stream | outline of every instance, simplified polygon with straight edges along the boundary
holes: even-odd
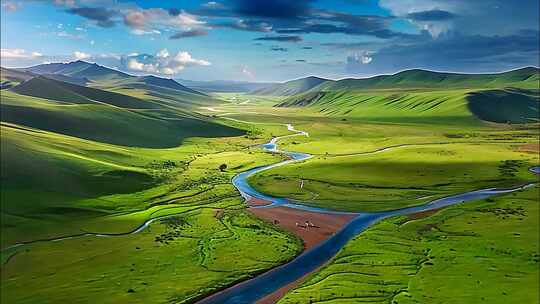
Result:
[[[295,136],[310,136],[307,132],[294,129],[289,123],[286,128],[296,134],[273,138],[269,143],[262,145],[265,151],[285,154],[290,159],[274,164],[256,168],[240,173],[234,177],[232,181],[234,185],[245,199],[256,198],[270,202],[270,204],[250,208],[270,208],[280,206],[315,212],[346,214],[357,214],[357,216],[332,236],[311,249],[305,251],[290,262],[280,266],[253,278],[216,293],[196,303],[199,304],[249,304],[254,303],[268,295],[314,271],[329,261],[351,240],[372,225],[388,217],[411,214],[440,208],[456,204],[474,200],[484,199],[494,195],[508,193],[534,186],[534,184],[508,189],[499,189],[493,188],[473,191],[437,199],[422,205],[381,212],[361,213],[340,212],[302,205],[286,198],[271,196],[257,191],[247,182],[247,178],[257,173],[284,165],[309,159],[313,155],[302,153],[278,150],[277,141],[284,138]],[[537,173],[540,167],[533,167],[530,171]]]

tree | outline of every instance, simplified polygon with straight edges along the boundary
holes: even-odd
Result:
[[[226,164],[222,164],[219,166],[219,170],[222,172],[226,170],[227,169],[227,165]]]

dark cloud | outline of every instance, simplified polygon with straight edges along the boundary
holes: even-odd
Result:
[[[274,31],[281,34],[307,34],[312,33],[327,34],[338,33],[350,35],[363,35],[374,36],[380,38],[391,38],[405,34],[392,31],[389,28],[390,21],[395,17],[391,17],[368,15],[357,15],[331,11],[325,10],[312,10],[309,16],[303,21],[296,23],[294,27],[278,28]]]
[[[169,37],[169,39],[179,39],[193,37],[205,36],[209,33],[203,30],[191,30],[189,31],[185,31],[179,32]]]
[[[302,37],[298,36],[265,36],[267,37],[262,37],[256,38],[253,40],[260,41],[269,41],[288,42],[299,42],[303,40]]]
[[[440,10],[432,10],[428,11],[425,11],[407,14],[407,18],[417,21],[444,21],[452,19],[453,19],[457,16],[454,14],[446,11]]]
[[[233,21],[209,24],[210,26],[220,28],[230,28],[239,30],[259,32],[274,32],[280,34],[308,34],[312,33],[327,34],[338,33],[350,35],[365,35],[386,38],[396,37],[403,34],[390,30],[390,23],[395,17],[389,16],[359,15],[313,8],[311,0],[276,0],[272,1],[264,0],[230,0],[218,7],[203,7],[190,13],[201,16],[216,18],[223,17],[237,19]]]
[[[265,0],[229,0],[228,3],[232,6],[234,11],[240,15],[246,16],[259,17],[282,19],[293,19],[305,15],[310,11],[313,0],[271,0],[273,1]]]
[[[276,30],[277,33],[282,34],[307,34],[312,33],[327,34],[338,33],[352,35],[367,35],[376,37],[381,38],[387,38],[398,37],[403,36],[408,34],[401,33],[392,31],[388,29],[380,28],[375,28],[354,26],[345,25],[343,26],[331,24],[310,24],[300,28],[292,29],[280,29]]]
[[[412,68],[422,68],[436,70],[478,72],[487,72],[505,70],[528,65],[538,66],[540,36],[538,31],[528,31],[513,35],[499,36],[469,35],[452,34],[414,44],[404,45],[393,45],[386,47],[371,55],[372,59],[369,64],[362,64],[353,60],[349,61],[347,65],[347,71],[354,73],[365,73],[369,74],[394,71]]]
[[[288,50],[287,48],[275,46],[273,46],[269,49],[272,51],[274,51],[287,52]]]
[[[452,19],[456,17],[456,15],[450,12],[442,10],[434,9],[436,10],[432,10],[410,13],[407,16],[407,18],[417,21],[444,21]]]
[[[118,13],[116,11],[107,9],[103,7],[81,7],[77,8],[67,9],[68,13],[80,16],[95,22],[98,26],[107,28],[115,26],[115,21],[111,19]]]

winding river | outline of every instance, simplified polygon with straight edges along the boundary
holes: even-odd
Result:
[[[494,188],[478,190],[455,195],[431,201],[423,205],[382,212],[360,213],[340,230],[329,238],[316,246],[304,252],[289,263],[285,264],[244,282],[240,283],[206,298],[198,302],[198,304],[247,304],[254,303],[268,295],[314,271],[332,259],[348,242],[370,226],[388,217],[411,214],[440,208],[451,205],[479,199],[484,199],[494,195],[508,193],[534,186],[534,183],[510,189],[498,189]],[[271,152],[278,152],[287,155],[290,159],[271,165],[255,168],[241,173],[234,177],[232,182],[245,199],[256,198],[270,202],[270,204],[250,208],[269,208],[281,206],[315,212],[334,213],[345,213],[302,205],[286,198],[271,196],[257,191],[247,182],[247,178],[252,175],[273,168],[295,162],[303,161],[312,157],[310,154],[282,151],[277,148],[277,140],[293,136],[310,136],[307,132],[294,129],[289,123],[286,128],[296,134],[273,138],[269,143],[262,145],[265,150]],[[535,167],[530,169],[537,174],[539,167]]]
[[[274,138],[262,146],[266,151],[285,154],[289,159],[275,164],[259,167],[240,173],[233,178],[232,182],[245,199],[254,198],[260,199],[270,202],[270,204],[250,208],[271,208],[280,206],[298,209],[307,211],[340,214],[353,214],[357,216],[331,237],[303,253],[290,262],[262,274],[254,278],[238,284],[208,297],[198,302],[200,304],[250,304],[301,278],[305,275],[315,270],[329,261],[352,239],[373,224],[391,216],[406,215],[439,208],[468,201],[487,198],[494,195],[508,193],[534,186],[534,184],[530,184],[520,187],[509,189],[483,189],[455,195],[435,200],[423,205],[382,212],[362,213],[341,212],[302,205],[286,198],[275,197],[257,191],[247,182],[247,178],[254,174],[280,166],[309,159],[312,155],[303,153],[283,151],[278,149],[277,142],[281,139],[296,136],[310,136],[307,132],[295,129],[291,124],[286,124],[288,130],[295,133],[288,135]],[[79,237],[114,236],[139,233],[144,230],[154,221],[166,217],[176,216],[174,214],[150,219],[131,231],[125,233],[113,234],[87,233],[15,244],[3,249],[4,253],[11,250],[16,250],[25,245],[33,243],[65,240]],[[538,174],[540,171],[540,167],[532,167],[531,171]]]

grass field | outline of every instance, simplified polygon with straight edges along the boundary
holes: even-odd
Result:
[[[538,154],[516,151],[520,144],[491,144],[455,143],[453,144],[437,144],[401,147],[373,154],[345,156],[321,156],[298,164],[294,164],[264,172],[252,177],[250,181],[260,191],[282,197],[290,197],[310,205],[348,211],[377,211],[394,209],[423,203],[437,197],[479,189],[494,187],[508,187],[528,183],[536,180],[527,169],[539,163]]]
[[[343,91],[309,92],[289,97],[221,93],[210,96],[193,92],[170,80],[127,76],[108,69],[78,63],[67,67],[71,76],[81,74],[80,65],[92,80],[89,88],[40,77],[15,86],[17,81],[11,80],[2,91],[1,156],[1,248],[23,242],[28,244],[1,251],[1,301],[21,303],[59,302],[80,303],[190,303],[203,296],[288,261],[303,249],[300,239],[250,215],[230,179],[239,172],[284,160],[282,155],[263,152],[258,145],[280,135],[291,134],[283,124],[292,122],[296,129],[309,132],[309,137],[299,136],[280,140],[280,149],[314,154],[313,159],[265,171],[250,178],[252,185],[264,193],[295,199],[305,204],[338,210],[359,211],[387,210],[419,204],[441,196],[482,188],[514,186],[536,181],[528,169],[538,163],[538,123],[529,118],[538,114],[538,91],[494,86],[484,90],[456,87],[447,88]],[[537,237],[528,230],[538,227],[537,204],[532,204],[537,188],[511,196],[449,208],[423,220],[391,219],[376,226],[347,246],[336,260],[283,300],[286,304],[323,301],[338,303],[361,300],[425,302],[424,295],[441,302],[465,281],[457,279],[474,257],[485,259],[470,275],[491,284],[490,267],[498,267],[513,280],[532,287],[531,264],[538,259]],[[333,273],[369,264],[375,273],[338,275]],[[156,220],[145,230],[137,234],[129,234],[150,218]],[[55,241],[46,240],[86,233],[102,234]],[[496,254],[508,257],[499,265],[492,260]],[[489,287],[481,296],[489,300],[495,295]],[[516,285],[511,281],[503,292],[514,293]],[[442,286],[435,282],[447,279],[453,283]],[[495,233],[513,232],[496,240]],[[489,225],[500,225],[496,230],[488,231]],[[390,263],[393,268],[373,267]],[[301,83],[296,89],[309,89]],[[442,242],[454,238],[452,245]],[[464,255],[451,256],[456,250]]]
[[[267,154],[252,145],[266,141],[273,134],[281,135],[288,132],[283,125],[249,125],[216,117],[212,123],[193,120],[204,116],[190,111],[187,125],[163,120],[162,116],[183,115],[183,111],[164,107],[163,112],[147,115],[97,104],[63,104],[52,100],[19,95],[11,92],[2,91],[2,107],[11,106],[22,108],[22,113],[29,113],[31,109],[56,113],[61,123],[41,116],[14,123],[10,118],[22,119],[19,115],[2,117],[1,247],[5,248],[19,242],[35,242],[30,244],[2,251],[2,302],[33,303],[42,301],[80,303],[94,301],[102,303],[135,302],[187,302],[290,260],[301,250],[303,244],[295,237],[244,213],[245,204],[229,180],[237,173],[253,167],[280,161],[282,156]],[[154,218],[159,219],[141,233],[132,235],[75,238],[58,241],[38,241],[86,233],[123,234],[134,230],[145,221]],[[64,127],[68,118],[79,113],[96,121],[68,125],[68,133],[50,126],[51,122]],[[132,131],[129,146],[99,137],[85,138],[76,127],[83,127],[93,135],[118,139]],[[185,135],[183,141],[168,139],[169,130]],[[156,147],[149,144],[152,140],[157,143],[169,140],[171,147]],[[107,119],[108,111],[123,118]],[[159,130],[160,124],[170,124],[169,129]],[[104,123],[107,133],[95,128]],[[224,171],[218,168],[223,164],[228,165]],[[233,130],[216,136],[221,130]],[[134,122],[124,121],[131,116]]]
[[[237,198],[230,198],[191,211],[187,208],[175,210],[176,216],[161,220],[151,225],[149,229],[136,235],[109,237],[91,237],[35,244],[18,251],[2,269],[2,279],[1,296],[2,302],[35,303],[46,300],[52,302],[86,303],[90,300],[102,303],[163,303],[167,302],[186,303],[203,295],[281,264],[295,256],[301,248],[301,243],[293,237],[243,212],[243,203]]]
[[[432,215],[427,214],[387,219],[369,229],[349,243],[329,264],[311,276],[298,288],[286,295],[279,303],[356,303],[360,302],[383,303],[534,303],[538,301],[539,226],[538,187],[516,193],[447,208]]]

